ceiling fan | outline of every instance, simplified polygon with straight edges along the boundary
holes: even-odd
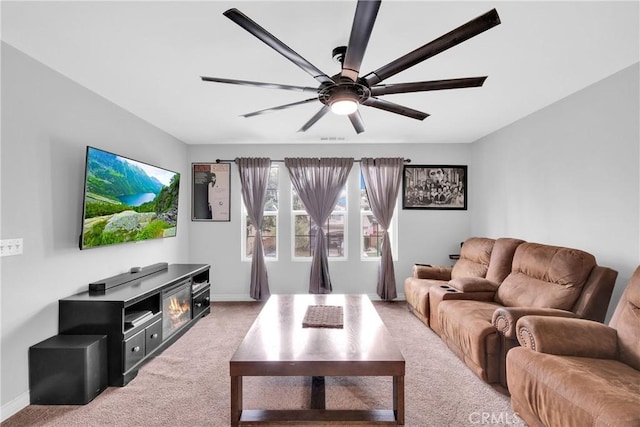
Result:
[[[440,37],[361,77],[360,68],[377,15],[381,1],[359,0],[357,4],[348,45],[338,47],[333,50],[333,57],[342,64],[341,72],[333,76],[329,76],[317,68],[265,29],[235,8],[227,10],[224,15],[305,71],[320,83],[318,87],[307,87],[201,76],[202,81],[314,93],[314,97],[300,101],[244,114],[244,118],[318,101],[323,104],[320,110],[298,130],[305,132],[330,110],[337,114],[347,115],[358,134],[364,131],[364,124],[358,109],[359,105],[376,108],[423,121],[429,114],[384,100],[378,97],[391,94],[474,87],[482,86],[487,76],[393,84],[385,85],[380,82],[469,39],[499,24],[500,20],[497,11],[493,9]]]

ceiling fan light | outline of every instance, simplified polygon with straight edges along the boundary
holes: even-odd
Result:
[[[341,98],[343,99],[338,99],[331,103],[331,109],[333,113],[340,115],[348,115],[353,113],[357,110],[358,104],[355,100],[347,98]]]

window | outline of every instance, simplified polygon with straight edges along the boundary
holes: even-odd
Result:
[[[303,203],[292,186],[292,212],[294,243],[293,257],[298,259],[303,258],[310,258],[313,254],[313,249],[315,245],[315,237],[318,227],[306,212]],[[345,238],[347,226],[347,190],[345,185],[342,190],[333,211],[324,226],[327,238],[328,254],[328,258],[339,259],[345,259],[346,249],[346,242]]]
[[[278,252],[277,248],[278,204],[279,197],[278,190],[278,180],[279,170],[277,165],[271,165],[270,172],[263,215],[262,238],[265,260],[277,260]],[[243,260],[251,260],[253,253],[253,243],[256,235],[256,231],[248,216],[243,201],[241,210],[243,219],[242,235],[242,248]]]
[[[366,190],[364,179],[361,174],[360,181],[360,201],[361,231],[361,259],[379,259],[381,255],[381,248],[383,233],[383,229],[375,218],[372,212]],[[397,205],[389,230],[389,235],[392,246],[393,259],[397,260],[397,240],[396,236],[397,224]]]

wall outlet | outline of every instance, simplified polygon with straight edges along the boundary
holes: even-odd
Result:
[[[0,240],[0,256],[8,256],[19,255],[23,254],[23,238],[18,238],[14,239],[4,239]]]

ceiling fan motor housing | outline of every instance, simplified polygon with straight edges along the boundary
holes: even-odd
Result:
[[[329,106],[333,103],[339,100],[351,100],[360,104],[371,96],[370,88],[367,85],[360,82],[353,82],[350,78],[341,77],[339,74],[331,78],[337,83],[333,84],[327,83],[320,86],[318,94],[319,100],[324,104]]]

